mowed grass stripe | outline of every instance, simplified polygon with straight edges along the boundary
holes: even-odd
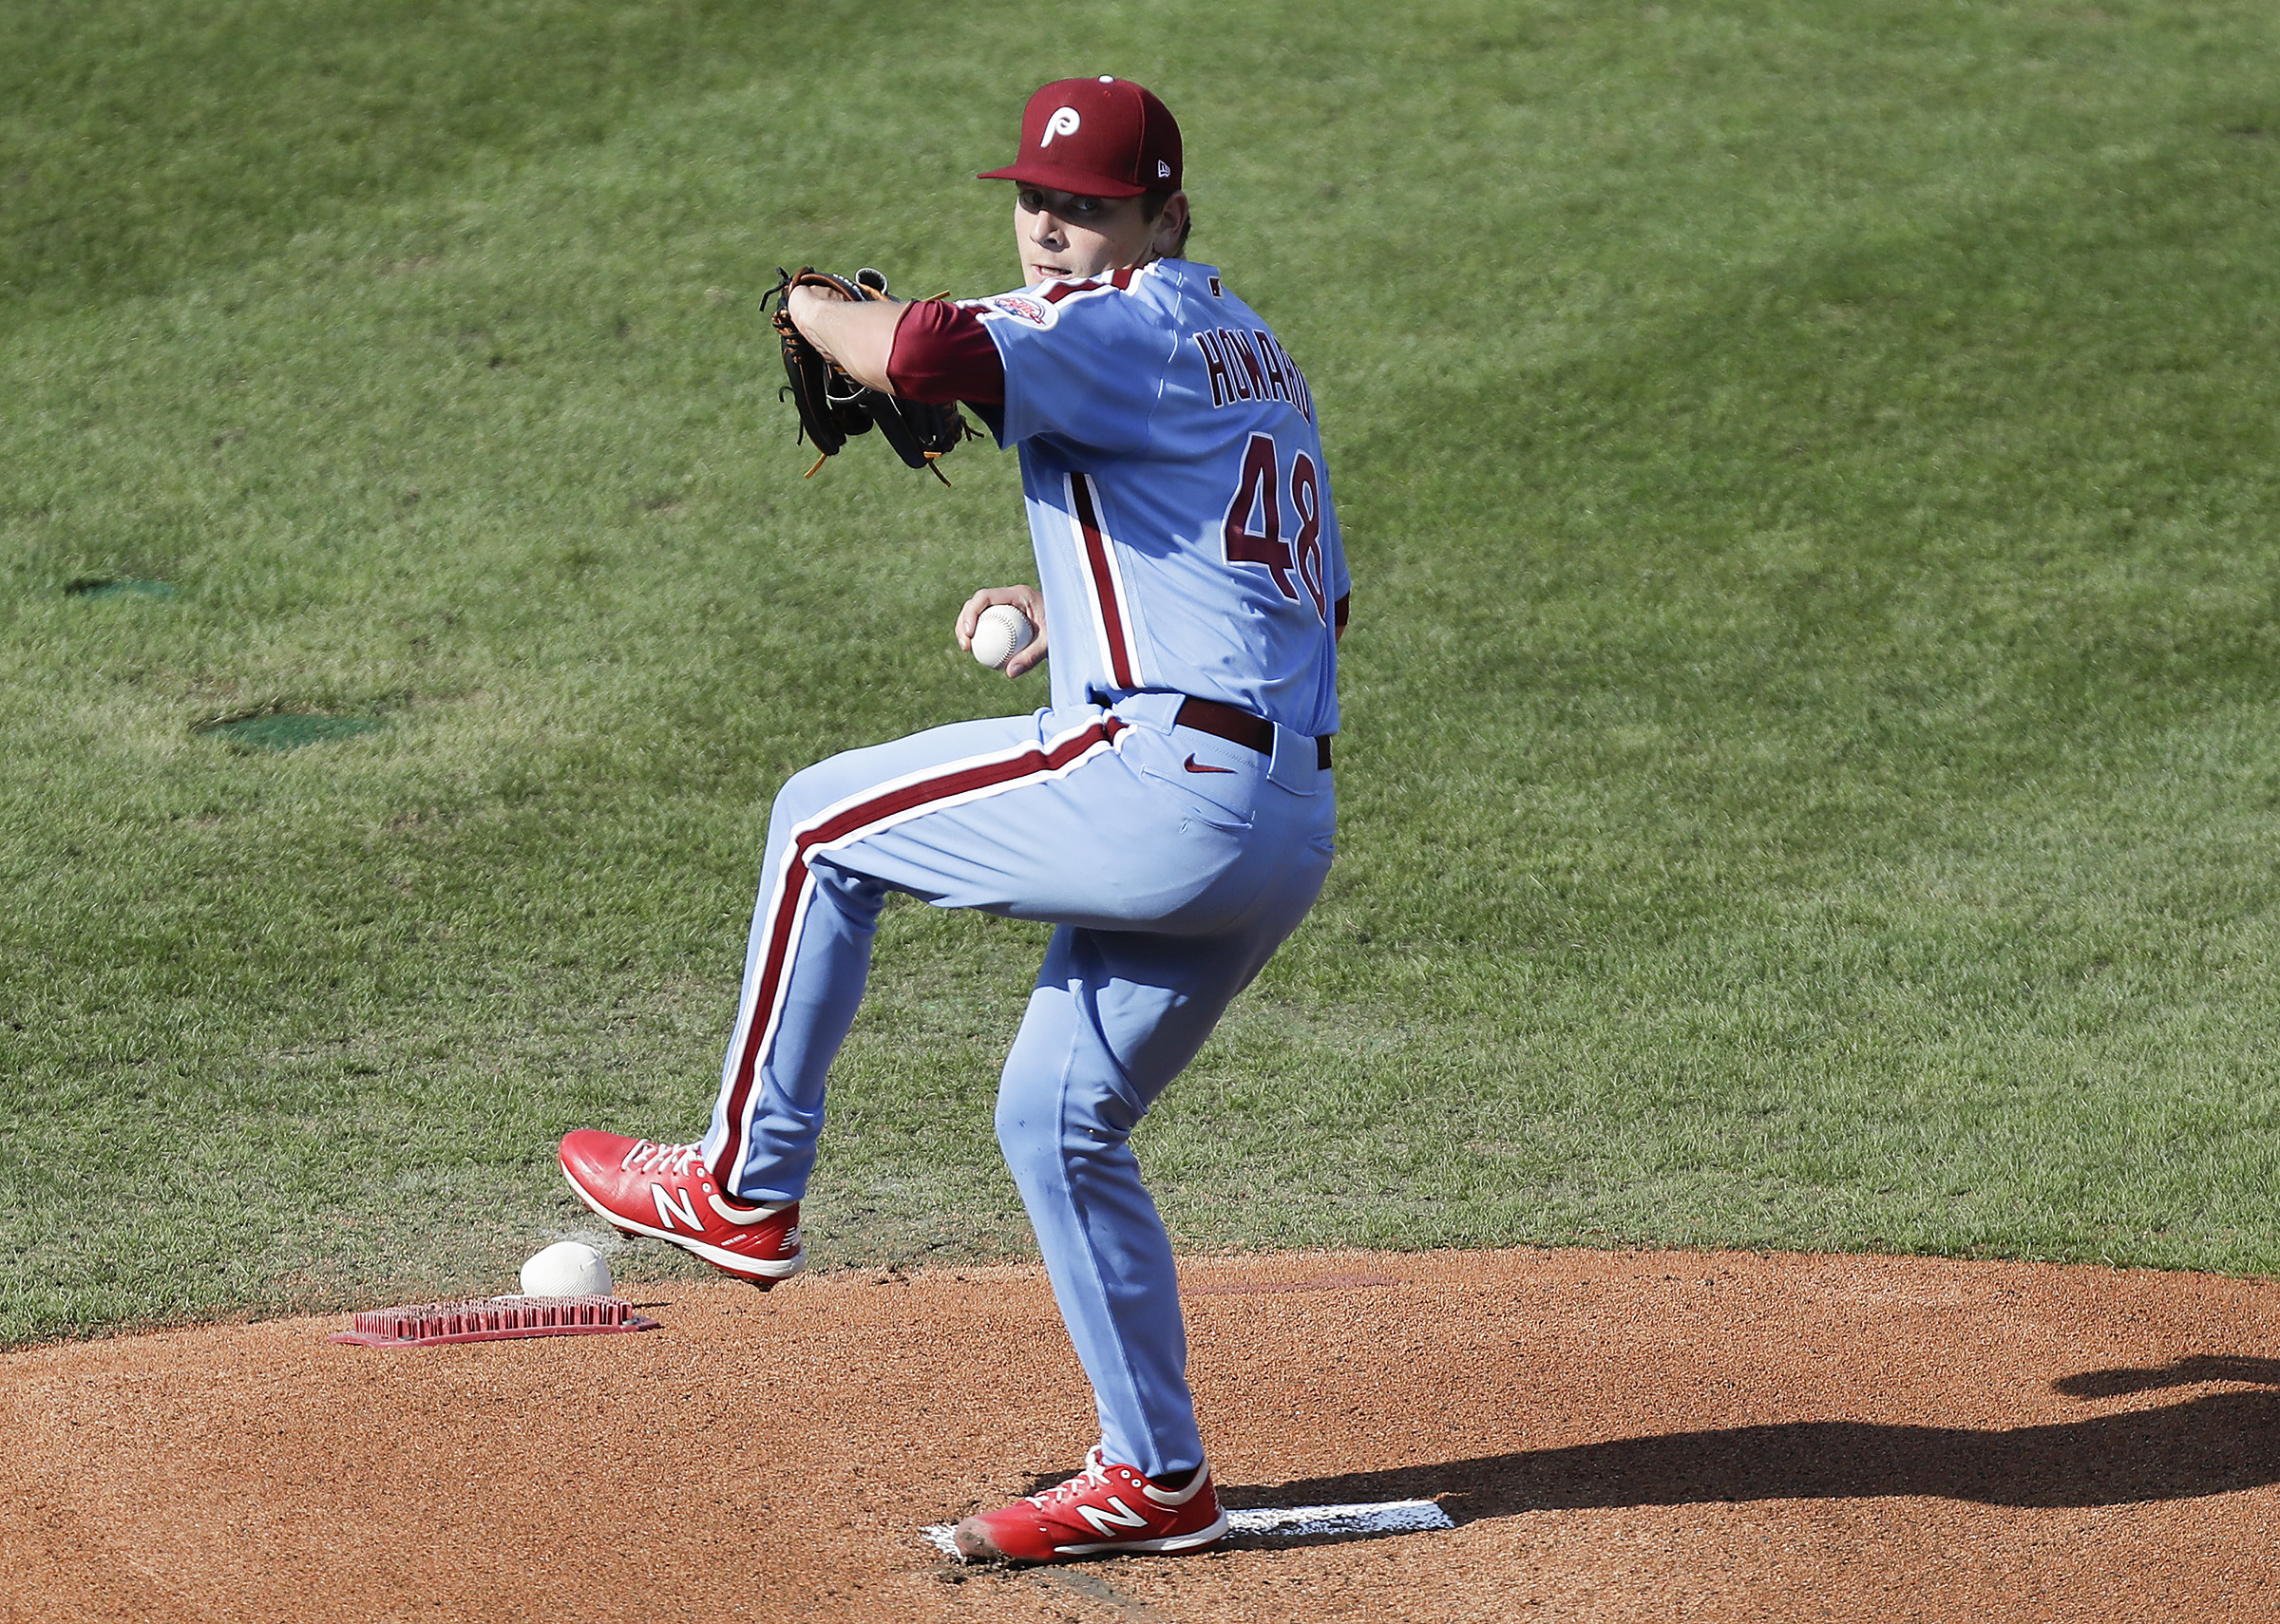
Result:
[[[582,1123],[681,1136],[702,1121],[727,1025],[769,793],[818,753],[1038,696],[979,677],[944,631],[972,585],[1027,576],[1011,461],[969,446],[946,493],[861,448],[803,485],[751,296],[780,262],[883,263],[909,293],[1007,281],[1002,197],[961,177],[995,161],[1027,87],[1094,65],[1153,83],[1188,129],[1198,241],[1280,328],[1316,384],[1357,573],[1340,864],[1324,903],[1141,1137],[1184,1244],[1700,1241],[1979,1251],[2269,1270],[2273,650],[2270,259],[2272,22],[2255,7],[1989,8],[1771,4],[1624,11],[1452,5],[1417,25],[1355,6],[1034,17],[993,7],[925,19],[929,54],[892,49],[921,13],[873,7],[801,56],[742,11],[441,6],[388,20],[237,8],[199,44],[128,6],[101,13],[153,44],[106,60],[180,116],[42,167],[14,206],[60,222],[8,270],[28,297],[0,345],[0,667],[8,673],[2,1134],[0,1334],[33,1337],[168,1316],[499,1285],[538,1243],[585,1227],[550,1173],[552,1137]],[[810,1241],[826,1261],[1017,1252],[1027,1241],[988,1136],[988,1097],[1041,942],[1034,929],[904,907],[887,916],[873,999],[843,1062]],[[292,752],[234,752],[196,725],[261,710],[386,722]],[[418,78],[429,112],[341,136],[343,108]],[[148,180],[160,126],[179,185],[163,209],[98,217]],[[34,65],[93,61],[93,32],[31,40]],[[91,577],[166,580],[177,596],[66,595]],[[334,155],[303,173],[273,158],[327,138]]]

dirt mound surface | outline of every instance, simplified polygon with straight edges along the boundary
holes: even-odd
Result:
[[[1244,1508],[1434,1500],[1454,1529],[1295,1542],[1260,1535],[1206,1555],[1021,1573],[952,1567],[919,1532],[1067,1474],[1094,1437],[1089,1404],[1040,1271],[1021,1267],[806,1278],[763,1297],[737,1284],[625,1289],[663,1331],[380,1351],[329,1343],[346,1318],[229,1325],[0,1355],[0,1617],[11,1619],[789,1619],[1178,1621],[1624,1619],[2229,1620],[2280,1615],[2280,1284],[2199,1275],[1919,1259],[1526,1251],[1491,1253],[1197,1258],[1185,1264],[1196,1387],[1225,1500]]]

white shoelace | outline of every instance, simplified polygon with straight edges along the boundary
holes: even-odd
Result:
[[[1084,1468],[1077,1476],[1030,1497],[1039,1506],[1049,1506],[1062,1500],[1080,1496],[1107,1481],[1107,1463],[1099,1445],[1095,1445],[1088,1451]]]
[[[625,1172],[660,1173],[669,1178],[685,1177],[697,1158],[699,1143],[667,1144],[640,1139],[627,1153],[620,1162],[620,1170]]]

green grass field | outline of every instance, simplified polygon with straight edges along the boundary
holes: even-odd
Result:
[[[1012,459],[967,447],[945,492],[864,444],[807,483],[756,295],[780,263],[882,264],[905,292],[993,292],[1015,281],[1004,190],[966,179],[1004,159],[1027,90],[1076,71],[1142,78],[1182,116],[1203,258],[1272,319],[1316,387],[1357,583],[1341,751],[1342,856],[1323,902],[1140,1137],[1183,1246],[1691,1243],[2026,1256],[2265,1273],[2278,1271],[2280,704],[2280,13],[2249,0],[2042,6],[1905,0],[1368,4],[758,7],[694,0],[92,1],[0,16],[0,1340],[504,1286],[529,1250],[595,1228],[559,1185],[551,1142],[577,1124],[685,1139],[702,1124],[727,1033],[769,798],[785,773],[831,749],[1042,699],[959,654],[948,621],[972,587],[1030,577]],[[819,1264],[1018,1255],[1028,1237],[989,1134],[989,1099],[1043,938],[1036,929],[907,906],[890,911],[806,1226]]]

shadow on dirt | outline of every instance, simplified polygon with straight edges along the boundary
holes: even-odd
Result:
[[[2193,1355],[2180,1358],[2169,1366],[2152,1369],[2120,1369],[2085,1372],[2062,1378],[2053,1384],[2054,1390],[2074,1398],[2110,1397],[2164,1388],[2211,1383],[2259,1384],[2280,1388],[2280,1359],[2242,1356]]]
[[[1458,1522],[1530,1511],[1804,1499],[1928,1496],[1989,1504],[2039,1508],[2085,1507],[2195,1498],[2280,1482],[2280,1391],[2210,1394],[2170,1406],[2061,1424],[1989,1430],[1842,1422],[1803,1422],[1628,1439],[1222,1491],[1229,1507],[1434,1499]],[[2194,1356],[2163,1369],[2086,1372],[2053,1384],[2068,1396],[2104,1397],[2189,1383],[2249,1382],[2280,1387],[2280,1360]]]

